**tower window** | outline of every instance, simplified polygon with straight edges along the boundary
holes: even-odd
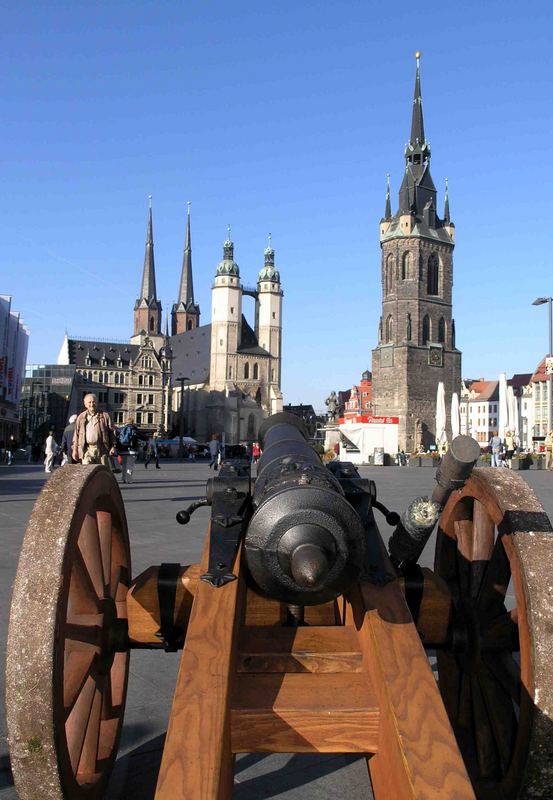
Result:
[[[456,346],[455,339],[455,324],[454,320],[452,320],[451,329],[452,346],[453,350]]]
[[[411,315],[409,312],[407,315],[406,336],[407,341],[411,341],[412,337],[412,324]]]
[[[389,254],[386,259],[385,274],[385,294],[387,295],[391,294],[393,285],[393,266],[394,258],[392,254]]]
[[[389,315],[386,320],[386,343],[389,343],[393,341],[393,319],[392,315]]]
[[[244,366],[244,379],[249,379],[249,362],[246,362]]]
[[[259,370],[258,365],[256,362],[253,367],[253,378],[254,380],[258,380],[259,376]]]
[[[152,333],[154,331],[155,321],[154,323],[154,318],[152,315],[150,318],[150,323],[149,328]]]
[[[445,321],[443,317],[441,317],[439,321],[438,330],[438,342],[443,343],[445,343]]]
[[[428,260],[427,290],[428,295],[438,295],[439,291],[438,292],[439,279],[438,281],[439,265],[436,254],[432,253]]]
[[[431,332],[430,327],[430,319],[428,315],[423,318],[422,329],[422,345],[426,345],[430,339]]]
[[[229,366],[228,369],[228,378],[231,379],[232,379],[232,366]]]
[[[403,254],[402,263],[402,268],[401,272],[402,280],[410,279],[411,275],[411,252],[407,252]]]
[[[272,312],[272,318],[275,319],[276,319],[276,312]]]
[[[192,320],[188,320],[187,323],[187,330],[191,330],[192,328]]]

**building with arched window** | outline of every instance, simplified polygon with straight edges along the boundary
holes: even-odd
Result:
[[[426,446],[432,443],[434,435],[437,386],[440,381],[444,383],[447,397],[461,389],[461,354],[456,347],[452,310],[453,254],[455,229],[450,217],[447,181],[443,217],[437,213],[437,193],[430,171],[430,146],[425,135],[420,84],[420,62],[417,56],[415,84],[410,136],[404,152],[405,164],[397,211],[393,213],[388,179],[384,217],[380,220],[380,235],[382,266],[382,310],[378,346],[372,351],[373,414],[399,417],[399,448],[413,453],[422,444]]]

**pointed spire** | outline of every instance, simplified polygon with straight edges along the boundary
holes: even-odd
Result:
[[[141,286],[140,299],[153,300],[157,300],[156,292],[155,273],[154,254],[153,235],[152,212],[152,198],[150,194],[149,199],[149,206],[147,232],[143,273]]]
[[[450,222],[449,196],[448,189],[448,180],[446,177],[445,182],[445,191],[444,214],[444,222],[449,225]]]
[[[424,124],[423,120],[422,103],[420,80],[420,61],[421,53],[417,51],[415,55],[416,59],[416,74],[414,94],[410,143],[414,146],[418,143],[422,145],[425,141]]]
[[[182,268],[179,292],[177,304],[182,304],[186,307],[194,304],[193,278],[192,273],[191,241],[190,224],[190,208],[191,204],[188,200],[187,219],[185,245]]]
[[[385,212],[384,219],[389,220],[392,216],[391,209],[390,186],[390,176],[388,172],[387,177],[387,184],[386,197]]]

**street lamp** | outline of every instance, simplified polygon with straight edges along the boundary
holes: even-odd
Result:
[[[180,384],[181,387],[180,400],[179,433],[179,442],[178,457],[182,459],[184,456],[183,440],[184,428],[184,382],[191,380],[186,376],[180,376],[176,379]]]
[[[539,297],[531,303],[536,306],[548,303],[548,319],[549,325],[548,329],[549,333],[548,354],[545,364],[545,370],[548,377],[547,412],[547,434],[551,430],[552,426],[553,376],[553,364],[547,362],[553,355],[553,339],[552,316],[552,297]]]

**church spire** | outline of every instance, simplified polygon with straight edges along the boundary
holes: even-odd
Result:
[[[412,116],[410,143],[414,146],[418,143],[423,144],[425,140],[421,93],[420,78],[420,62],[421,52],[415,53],[416,61],[416,73],[414,94]]]
[[[145,254],[140,299],[144,299],[148,301],[157,300],[156,291],[154,253],[152,213],[152,197],[149,195],[149,207],[147,231],[147,236],[145,248]]]
[[[198,327],[200,311],[199,307],[195,302],[194,297],[192,267],[191,238],[190,209],[190,200],[187,204],[187,218],[184,253],[183,258],[179,291],[177,302],[172,308],[172,334],[176,335]]]
[[[451,220],[450,219],[449,199],[448,186],[448,180],[446,177],[445,182],[445,190],[444,213],[444,223],[449,224]]]
[[[191,235],[190,230],[190,202],[188,202],[186,233],[185,244],[180,285],[177,304],[184,304],[185,308],[194,304],[193,278],[192,273]]]
[[[390,186],[390,176],[388,172],[387,177],[387,184],[386,197],[385,210],[384,219],[387,220],[391,219],[392,215],[391,209]]]

